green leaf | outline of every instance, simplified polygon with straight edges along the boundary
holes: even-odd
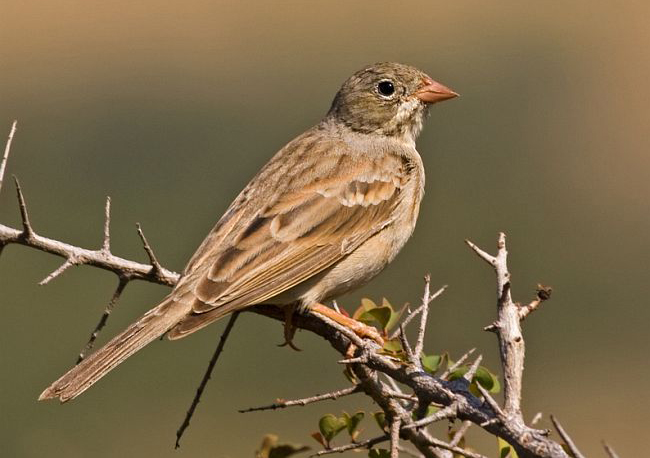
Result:
[[[422,417],[418,417],[416,412],[415,411],[412,413],[412,417],[414,420],[418,420],[422,418],[425,418],[436,413],[439,409],[439,408],[433,405],[428,405],[427,408],[426,412],[424,413]]]
[[[499,393],[501,390],[501,385],[498,376],[490,372],[489,372],[492,379],[492,388],[488,390],[489,392],[494,393]]]
[[[272,434],[268,434],[263,437],[261,448],[256,453],[256,458],[287,458],[293,455],[309,450],[309,447],[300,445],[284,444],[278,444],[278,436]],[[319,433],[313,433],[319,435]]]
[[[503,439],[497,436],[497,440],[499,451],[499,458],[518,458],[518,456],[514,449]]]
[[[286,458],[311,449],[307,446],[287,444],[281,444],[273,448],[272,448],[269,454],[269,458]]]
[[[362,411],[360,411],[351,416],[347,412],[343,412],[343,417],[346,422],[347,429],[350,436],[354,439],[355,437],[355,432],[359,432],[357,430],[360,423],[363,419],[366,414]]]
[[[336,435],[346,428],[346,421],[342,418],[338,418],[331,414],[327,414],[319,419],[319,428],[321,433],[325,440],[328,444]]]
[[[390,458],[390,451],[383,449],[371,449],[368,454],[368,458]]]
[[[373,325],[377,324],[381,330],[385,330],[393,312],[390,308],[386,307],[377,307],[370,310],[365,311],[358,316],[357,320],[369,325]]]
[[[443,355],[429,355],[427,356],[423,354],[421,358],[421,362],[423,367],[425,371],[431,374],[435,374],[439,368],[443,359]]]
[[[400,320],[404,313],[407,307],[406,303],[397,312],[388,301],[384,298],[382,302],[382,306],[390,308],[392,312],[389,320],[386,326],[386,330],[390,330],[395,327]]]
[[[361,298],[361,304],[354,313],[352,317],[354,319],[358,321],[359,321],[359,316],[368,311],[377,307],[377,305],[371,300],[367,298],[363,298],[362,300]]]
[[[476,372],[473,380],[476,381],[482,385],[482,387],[489,391],[493,389],[495,381],[495,377],[484,367],[479,367]]]
[[[395,339],[391,340],[386,340],[382,349],[385,352],[393,354],[397,353],[401,353],[403,351],[401,343],[398,339]]]
[[[374,308],[378,307],[376,303],[370,299],[368,298],[362,298],[361,300],[361,304],[364,309],[366,310],[370,310]]]
[[[479,366],[472,380],[472,384],[470,386],[470,390],[476,397],[480,396],[480,392],[476,386],[476,383],[480,383],[483,388],[492,393],[497,393],[500,391],[501,387],[498,377],[483,366]],[[469,369],[469,366],[465,365],[458,368],[449,375],[449,380],[455,380],[464,376]]]
[[[373,416],[379,427],[382,431],[385,431],[387,426],[385,417],[385,413],[382,411],[377,412],[373,413]]]

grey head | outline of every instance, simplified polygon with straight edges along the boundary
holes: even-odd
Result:
[[[397,63],[386,62],[375,64],[358,71],[345,82],[336,95],[328,114],[328,118],[332,118],[356,132],[369,133],[402,138],[407,141],[415,141],[421,130],[423,120],[430,104],[456,97],[458,94],[441,84],[436,82],[425,73],[411,66]]]

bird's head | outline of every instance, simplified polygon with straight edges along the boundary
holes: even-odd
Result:
[[[402,138],[408,141],[415,141],[421,130],[423,121],[430,104],[456,97],[458,94],[441,84],[436,82],[423,72],[413,67],[397,63],[378,63],[357,72],[346,81],[336,95],[328,114],[354,131]]]

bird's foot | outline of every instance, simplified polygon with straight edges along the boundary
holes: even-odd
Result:
[[[293,343],[293,339],[295,335],[297,327],[293,325],[293,315],[297,308],[297,306],[293,304],[284,307],[285,320],[284,331],[284,343],[277,345],[281,347],[288,346],[292,349],[296,351],[303,351]]]
[[[384,346],[384,341],[377,329],[360,322],[322,304],[317,303],[311,306],[310,305],[310,310],[331,319],[337,323],[353,331],[358,336],[362,338],[368,338],[374,341],[382,347]]]

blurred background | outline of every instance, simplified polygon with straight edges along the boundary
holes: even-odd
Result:
[[[608,440],[622,457],[638,457],[648,429],[649,395],[649,228],[650,10],[646,2],[577,2],[537,3],[334,1],[327,2],[193,1],[3,1],[0,23],[0,133],[4,138],[14,118],[20,121],[7,171],[21,178],[35,228],[41,234],[86,247],[100,246],[105,195],[113,197],[113,253],[145,262],[134,227],[139,221],[163,265],[178,272],[236,194],[275,151],[323,116],[341,82],[368,63],[390,60],[416,65],[463,96],[434,107],[417,146],[427,168],[426,194],[414,238],[380,278],[338,302],[351,311],[362,297],[416,303],[421,295],[423,274],[431,272],[433,287],[449,283],[449,291],[433,305],[426,352],[448,351],[456,358],[475,345],[491,369],[498,370],[496,338],[481,329],[495,317],[494,275],[462,242],[467,237],[492,252],[500,229],[508,234],[514,297],[521,301],[531,300],[537,281],[554,287],[554,297],[524,323],[527,351],[524,393],[524,416],[556,414],[587,456],[603,456],[600,439]],[[346,387],[336,355],[324,341],[302,332],[296,338],[300,353],[275,346],[282,341],[282,325],[258,316],[243,314],[178,452],[173,451],[174,436],[225,323],[221,322],[179,342],[155,342],[75,401],[65,405],[35,402],[40,391],[72,365],[118,282],[112,274],[89,267],[72,269],[46,287],[36,283],[60,264],[59,258],[12,244],[0,257],[0,299],[4,332],[0,333],[0,432],[4,457],[101,457],[134,456],[252,457],[264,433],[273,432],[283,440],[318,447],[310,437],[322,413],[374,409],[359,395],[332,403],[284,411],[238,414],[237,409]],[[130,283],[100,340],[104,342],[168,293],[160,285]],[[0,222],[17,228],[20,222],[10,179],[0,195]],[[495,440],[474,428],[469,441],[486,454],[496,456]],[[362,438],[378,434],[374,421],[366,419]]]

